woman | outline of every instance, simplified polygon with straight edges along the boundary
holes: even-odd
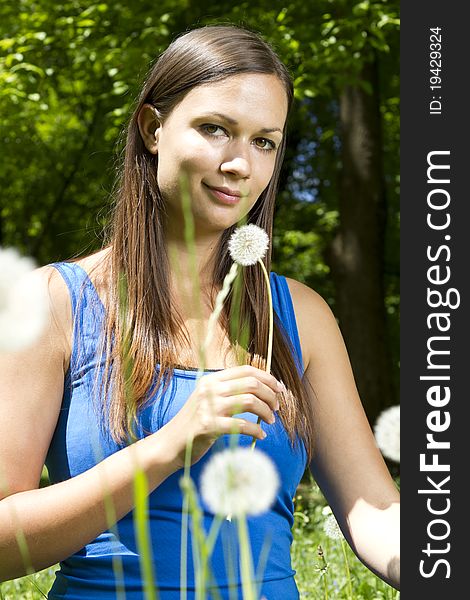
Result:
[[[272,457],[283,481],[271,511],[248,522],[255,565],[266,537],[275,532],[261,584],[261,594],[270,599],[299,597],[290,563],[292,497],[308,462],[351,547],[368,568],[398,588],[398,494],[377,447],[360,403],[343,340],[330,309],[320,296],[299,282],[270,274],[276,318],[271,375],[255,366],[266,352],[268,298],[259,264],[242,270],[239,298],[230,293],[205,358],[205,375],[197,382],[198,350],[216,295],[231,264],[226,243],[242,217],[260,226],[271,236],[274,202],[285,144],[286,119],[292,99],[292,85],[288,72],[269,46],[253,33],[230,26],[212,26],[191,31],[173,42],[151,70],[129,125],[124,168],[108,239],[100,252],[80,260],[42,267],[52,297],[49,328],[35,346],[19,354],[0,357],[1,439],[0,459],[6,484],[0,507],[0,577],[7,580],[26,573],[17,538],[19,528],[25,537],[31,563],[36,571],[62,560],[49,598],[116,598],[113,559],[122,565],[127,599],[144,597],[132,520],[134,474],[136,460],[147,476],[149,491],[149,519],[158,587],[162,598],[180,598],[181,475],[187,439],[193,438],[191,475],[197,484],[203,464],[238,432],[241,446],[256,438],[258,448]],[[224,542],[233,538],[233,524],[225,520],[214,550],[210,569],[222,597],[230,597]],[[182,176],[190,199],[194,226],[194,253],[188,251],[184,235]],[[131,373],[125,387],[121,369],[124,359],[123,335],[130,331]],[[54,485],[36,490],[44,461]],[[195,594],[191,552],[188,553],[187,596]],[[127,288],[125,303],[119,291],[119,273],[125,273]],[[194,275],[199,276],[200,302],[194,294]],[[112,514],[105,509],[105,499],[112,497]],[[236,597],[241,597],[240,581],[235,575]],[[280,394],[282,380],[292,394]],[[206,530],[213,517],[205,512]],[[121,317],[127,304],[126,323]],[[269,273],[270,256],[264,261]]]

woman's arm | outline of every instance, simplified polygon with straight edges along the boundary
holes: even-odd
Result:
[[[399,493],[377,446],[359,397],[344,342],[335,318],[327,304],[318,294],[306,286],[292,279],[288,279],[295,309],[305,366],[305,383],[311,399],[315,425],[314,457],[310,466],[312,473],[330,505],[347,540],[359,559],[374,572],[389,584],[399,589],[399,558],[400,554],[399,531]]]
[[[24,534],[29,552],[29,560],[34,570],[45,568],[72,554],[109,527],[103,501],[107,492],[112,497],[117,520],[133,508],[133,481],[137,459],[147,475],[150,489],[156,488],[176,467],[172,462],[172,444],[163,428],[157,433],[111,456],[85,473],[71,479],[43,489],[37,489],[42,469],[61,406],[67,351],[67,324],[71,317],[66,312],[71,310],[65,283],[55,269],[45,267],[40,270],[48,283],[51,299],[49,324],[39,340],[31,347],[20,352],[0,354],[0,507],[0,581],[25,575],[26,566],[19,550],[18,535]]]

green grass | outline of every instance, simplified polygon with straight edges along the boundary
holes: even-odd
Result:
[[[303,482],[298,488],[295,500],[295,520],[293,530],[294,538],[292,550],[292,558],[293,568],[297,571],[296,580],[301,599],[316,600],[349,600],[345,562],[340,540],[329,540],[323,532],[323,522],[325,518],[322,514],[322,509],[327,503],[319,490],[313,483]],[[368,570],[347,547],[346,549],[350,568],[353,600],[399,600],[399,593]],[[51,567],[32,576],[22,578],[0,584],[0,600],[39,600],[45,597],[52,584],[56,567]],[[323,563],[318,555],[318,545],[322,547],[325,561]]]
[[[54,579],[54,573],[57,567],[51,567],[33,575],[17,579],[0,584],[0,600],[40,600],[47,596],[47,593],[51,586]]]
[[[340,540],[328,539],[323,530],[324,516],[321,510],[326,506],[326,502],[318,487],[314,483],[300,483],[295,499],[295,518],[293,530],[292,562],[293,568],[297,571],[296,580],[301,599],[318,600],[348,600],[348,582],[346,564]],[[359,561],[347,544],[345,544],[351,579],[353,600],[398,600],[400,596],[396,590],[377,577]],[[320,545],[323,552],[324,560],[319,556],[318,549]]]

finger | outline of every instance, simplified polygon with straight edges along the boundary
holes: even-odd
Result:
[[[244,378],[220,382],[217,388],[217,394],[224,397],[247,394],[252,394],[267,404],[271,410],[278,410],[279,404],[277,396],[277,392],[273,391],[271,387],[268,386],[255,377],[251,376],[244,377]]]
[[[217,417],[217,432],[219,435],[228,434],[237,434],[237,433],[254,437],[260,440],[266,439],[267,433],[256,423],[251,422],[244,419],[228,417]]]
[[[249,376],[255,377],[269,387],[275,392],[283,391],[283,385],[271,374],[265,371],[251,365],[241,365],[241,366],[226,368],[212,375],[217,381],[224,381],[241,378]]]
[[[223,400],[220,407],[223,412],[223,414],[233,416],[231,415],[247,412],[253,413],[263,419],[267,423],[272,425],[275,421],[275,417],[273,412],[266,403],[252,394],[242,394],[222,399]]]

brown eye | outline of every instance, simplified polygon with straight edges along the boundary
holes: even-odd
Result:
[[[205,124],[201,126],[201,128],[204,132],[210,135],[219,136],[224,134],[225,130],[221,127],[214,124]]]
[[[265,138],[256,138],[255,141],[255,145],[260,149],[266,151],[271,151],[276,149],[275,145],[272,141]]]

